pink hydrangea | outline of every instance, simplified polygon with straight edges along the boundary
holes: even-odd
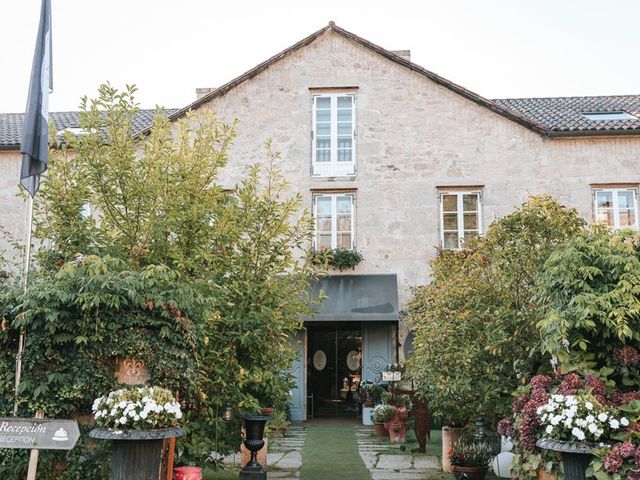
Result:
[[[614,448],[605,454],[604,461],[604,468],[609,472],[613,473],[618,471],[621,467],[623,463],[623,459],[618,452]]]
[[[614,350],[614,357],[617,362],[622,366],[630,366],[637,365],[640,361],[640,354],[636,348],[626,345],[620,349]]]
[[[563,395],[575,395],[580,387],[580,377],[575,373],[569,373],[563,377],[562,381],[558,389],[557,393]]]
[[[499,421],[497,427],[497,431],[498,433],[507,437],[511,437],[511,438],[515,437],[515,429],[513,424],[512,419],[507,417]]]
[[[625,459],[634,457],[636,453],[636,447],[629,441],[624,441],[626,442],[619,443],[613,448],[621,457]]]

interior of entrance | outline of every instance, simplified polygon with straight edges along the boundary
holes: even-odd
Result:
[[[307,390],[308,401],[307,405],[309,418],[322,417],[357,417],[359,413],[357,392],[362,376],[362,330],[359,324],[346,325],[314,326],[308,327]]]

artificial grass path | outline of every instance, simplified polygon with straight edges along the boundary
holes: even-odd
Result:
[[[302,463],[300,474],[300,480],[328,480],[337,479],[360,480],[371,480],[371,475],[359,454],[355,430],[352,425],[308,425],[306,433],[306,438],[302,450]]]

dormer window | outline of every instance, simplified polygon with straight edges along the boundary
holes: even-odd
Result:
[[[608,112],[583,112],[582,115],[589,120],[594,121],[601,121],[624,120],[637,120],[638,117],[623,111],[612,111]]]

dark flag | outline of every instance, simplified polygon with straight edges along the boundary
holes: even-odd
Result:
[[[24,118],[21,146],[22,160],[20,183],[29,193],[33,197],[39,188],[41,175],[46,171],[48,163],[48,100],[49,94],[53,87],[52,66],[51,17],[51,0],[42,0],[41,13],[32,67],[26,110]]]

